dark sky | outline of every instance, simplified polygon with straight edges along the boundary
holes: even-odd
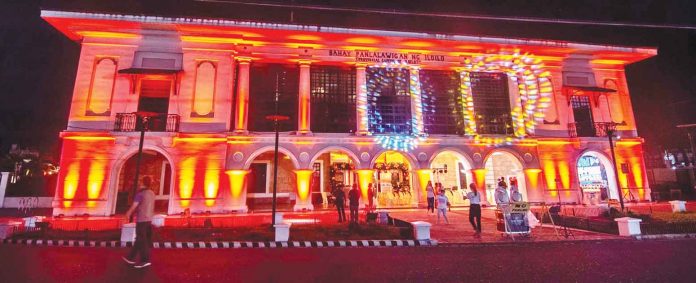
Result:
[[[63,2],[84,9],[86,4],[98,8],[135,10],[145,13],[195,14],[208,13],[218,16],[237,16],[286,23],[290,15],[283,9],[261,8],[267,15],[249,13],[248,9],[260,9],[252,6],[202,3],[191,0],[169,0],[73,1],[5,0],[0,5],[0,149],[4,153],[11,144],[17,143],[25,147],[32,147],[55,156],[59,154],[59,132],[65,129],[79,53],[79,45],[68,40],[42,20],[39,16],[40,5],[48,6]],[[696,31],[692,29],[627,28],[502,22],[479,20],[445,20],[428,17],[371,15],[351,13],[333,13],[299,10],[293,14],[296,23],[370,27],[382,26],[387,29],[401,29],[479,35],[550,39],[621,45],[653,46],[658,48],[659,56],[627,66],[627,77],[640,134],[652,148],[682,146],[688,144],[684,136],[673,127],[679,123],[696,123]],[[441,12],[501,16],[540,17],[559,19],[652,23],[696,26],[696,1],[686,0],[591,0],[579,1],[557,0],[399,1],[356,0],[352,1],[325,0],[321,1],[295,0],[294,3],[339,7],[355,7],[422,12]],[[216,5],[214,9],[189,9],[189,7],[210,7],[204,5]]]

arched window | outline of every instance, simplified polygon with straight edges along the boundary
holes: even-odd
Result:
[[[117,59],[109,57],[96,58],[93,69],[87,101],[86,115],[93,116],[109,116],[117,71]]]
[[[194,86],[192,117],[213,117],[214,113],[215,87],[217,68],[216,64],[210,61],[203,61],[197,64]]]

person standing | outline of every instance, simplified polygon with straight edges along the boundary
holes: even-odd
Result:
[[[469,199],[470,203],[469,220],[475,232],[474,236],[480,236],[481,232],[481,196],[477,189],[476,185],[472,182],[468,187],[472,190],[465,195],[465,199]]]
[[[344,212],[345,200],[345,194],[342,188],[336,187],[332,193],[334,197],[334,203],[336,206],[339,219],[338,222],[341,223],[345,221],[346,221],[345,210]]]
[[[127,222],[130,222],[131,217],[135,212],[136,220],[136,233],[135,242],[127,256],[122,257],[125,262],[132,265],[136,268],[143,268],[151,265],[150,258],[150,250],[152,243],[152,228],[151,223],[154,212],[155,195],[151,188],[151,179],[148,175],[142,178],[142,186],[135,196],[133,203],[125,215]],[[138,254],[140,257],[140,263],[137,263]]]
[[[444,190],[440,190],[437,199],[438,204],[437,211],[438,209],[437,218],[437,222],[435,223],[439,224],[440,220],[441,213],[447,225],[449,223],[448,219],[446,215],[448,207],[449,201],[446,195],[445,194]]]
[[[494,194],[495,198],[496,204],[498,208],[502,208],[506,207],[509,203],[509,196],[506,190],[506,185],[504,181],[501,181],[496,189]]]
[[[348,195],[349,199],[349,206],[350,210],[351,222],[356,223],[358,223],[358,213],[359,203],[360,193],[358,189],[358,187],[356,183],[354,183],[351,190],[350,190]]]
[[[433,186],[431,181],[428,181],[426,188],[427,198],[427,211],[429,211],[432,213],[434,213],[434,203],[435,195]]]

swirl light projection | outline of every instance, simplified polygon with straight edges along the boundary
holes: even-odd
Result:
[[[368,102],[365,107],[370,109],[360,109],[368,112],[369,134],[375,135],[375,142],[385,149],[401,151],[409,151],[418,147],[419,143],[425,140],[426,136],[423,125],[422,118],[423,105],[422,105],[420,81],[418,68],[401,62],[390,62],[374,65],[373,68],[379,68],[378,75],[370,77],[367,82],[367,91]],[[383,122],[384,120],[377,106],[377,102],[378,98],[381,94],[380,88],[385,85],[394,85],[395,95],[406,95],[398,92],[401,91],[398,86],[408,86],[409,95],[411,103],[411,119],[410,124],[406,129]],[[395,74],[404,70],[408,69],[408,76],[404,77]]]
[[[543,62],[529,54],[516,53],[510,54],[481,55],[465,61],[465,67],[460,70],[461,84],[461,92],[466,134],[472,136],[476,142],[491,145],[510,144],[515,140],[522,139],[526,136],[534,133],[536,124],[543,119],[545,111],[551,101],[552,87],[549,78],[551,72],[544,70]],[[474,118],[474,104],[471,92],[471,83],[469,77],[469,72],[501,72],[511,77],[518,88],[519,96],[519,106],[512,108],[511,115],[515,126],[514,137],[483,137],[477,134]]]

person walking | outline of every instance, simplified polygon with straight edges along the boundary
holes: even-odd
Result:
[[[426,184],[427,202],[427,211],[429,211],[432,213],[434,213],[434,203],[435,195],[433,186],[431,181],[428,181],[427,186]]]
[[[342,188],[336,187],[332,193],[334,197],[334,204],[336,205],[338,216],[338,222],[341,223],[346,221],[345,210],[344,212],[345,200],[345,194]]]
[[[469,186],[471,192],[468,192],[464,199],[468,199],[470,201],[469,220],[475,232],[473,236],[480,236],[481,232],[481,194],[477,190],[477,186],[472,182]]]
[[[442,214],[446,224],[450,224],[446,215],[448,207],[449,201],[446,195],[445,194],[444,190],[440,190],[439,194],[437,198],[438,205],[437,210],[438,210],[437,215],[437,222],[435,223],[439,224],[440,220],[440,215]]]
[[[136,268],[143,268],[151,265],[150,256],[150,250],[152,243],[152,228],[151,223],[154,212],[154,207],[155,195],[151,188],[152,179],[148,176],[142,177],[142,186],[135,196],[133,203],[124,216],[129,224],[131,220],[131,216],[135,213],[136,219],[136,233],[135,242],[127,256],[122,257],[125,262],[132,265]],[[137,262],[138,254],[140,257],[140,263]]]
[[[354,183],[351,190],[350,190],[348,195],[349,199],[349,206],[350,210],[351,222],[356,223],[358,223],[358,213],[359,203],[360,193],[358,189],[358,187],[356,183]]]

